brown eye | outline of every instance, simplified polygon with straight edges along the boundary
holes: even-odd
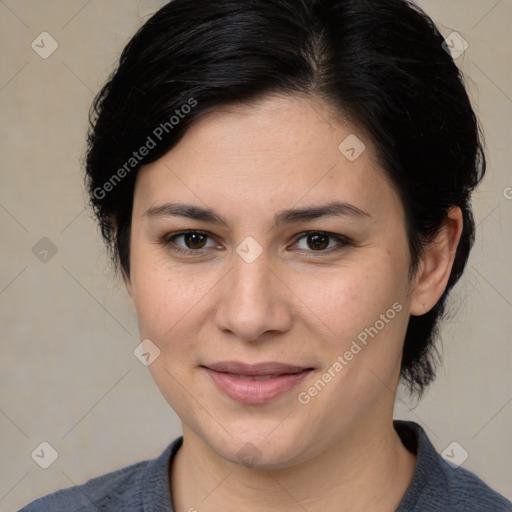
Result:
[[[350,240],[344,236],[322,231],[310,231],[302,234],[297,240],[296,244],[301,252],[308,253],[313,253],[317,252],[319,256],[323,254],[327,254],[341,250],[346,246],[350,244]],[[299,247],[303,240],[306,242],[301,247]]]
[[[181,253],[193,254],[194,253],[201,253],[205,249],[218,247],[214,242],[211,246],[207,246],[208,240],[212,238],[207,233],[196,231],[186,231],[170,235],[166,235],[162,240],[162,244],[172,250]]]
[[[329,246],[329,236],[323,233],[314,233],[307,236],[307,242],[310,248],[314,250],[322,250]]]
[[[193,232],[182,235],[185,243],[186,247],[190,249],[201,249],[204,247],[207,236],[200,233]]]

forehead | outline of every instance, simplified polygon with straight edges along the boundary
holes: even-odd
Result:
[[[152,206],[159,202],[187,198],[197,203],[221,205],[234,204],[247,213],[251,207],[260,214],[269,209],[280,210],[285,206],[315,204],[337,201],[356,202],[369,204],[373,207],[388,200],[394,201],[393,192],[377,163],[372,143],[363,133],[351,124],[333,115],[327,106],[318,99],[290,95],[290,97],[270,97],[251,104],[224,106],[208,114],[191,126],[178,144],[160,159],[142,168],[137,178],[136,201]]]
[[[339,155],[337,148],[342,139],[358,130],[346,121],[342,121],[340,116],[335,117],[334,112],[319,98],[304,96],[277,96],[273,95],[247,104],[239,103],[220,107],[204,116],[199,122],[192,126],[178,146],[180,151],[197,154],[200,146],[219,158],[223,154],[231,160],[278,159],[281,165],[283,160],[298,164],[306,160],[317,159],[324,160],[330,155]]]

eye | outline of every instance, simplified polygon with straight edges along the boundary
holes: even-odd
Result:
[[[340,250],[345,246],[350,244],[350,240],[344,236],[322,231],[312,231],[301,234],[297,240],[299,242],[304,239],[305,241],[306,247],[299,248],[300,251],[304,251],[308,253],[318,253],[322,254],[336,252]]]
[[[212,241],[213,245],[207,246],[206,243],[209,238],[211,239],[210,234],[200,231],[184,231],[176,234],[164,236],[161,242],[165,247],[173,245],[171,249],[177,252],[187,254],[196,253],[200,253],[205,249],[219,246]],[[176,242],[182,238],[182,244]]]

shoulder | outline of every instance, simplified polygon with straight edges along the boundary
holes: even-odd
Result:
[[[512,503],[490,487],[486,483],[473,473],[461,467],[450,464],[436,451],[422,427],[414,422],[395,421],[395,427],[405,445],[417,454],[417,463],[413,479],[405,496],[396,512],[440,512],[444,511],[457,512],[512,512]]]
[[[445,477],[445,488],[453,503],[453,510],[481,512],[493,511],[494,512],[512,512],[512,502],[511,502],[491,488],[482,480],[473,473],[463,468],[453,468],[447,465],[447,468],[444,473]]]
[[[157,504],[161,506],[160,510],[170,510],[170,493],[168,485],[168,469],[170,460],[181,444],[181,437],[170,444],[158,458],[150,460],[141,461],[91,479],[82,484],[60,490],[42,497],[30,503],[17,512],[98,512],[115,510],[121,512],[133,512],[139,510],[147,510],[147,505]]]
[[[142,461],[115,471],[93,478],[82,484],[60,490],[42,497],[25,506],[18,512],[50,512],[71,511],[80,512],[92,510],[101,510],[107,506],[120,505],[127,500],[137,500],[137,495],[144,473],[149,461]]]

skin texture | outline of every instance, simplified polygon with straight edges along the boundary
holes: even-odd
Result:
[[[394,510],[406,491],[414,472],[415,456],[406,450],[392,427],[392,412],[399,375],[401,353],[409,315],[421,315],[433,307],[445,289],[462,226],[459,208],[451,209],[436,241],[427,248],[414,279],[408,280],[409,257],[403,209],[397,194],[378,167],[373,146],[357,128],[330,115],[326,106],[317,98],[271,96],[251,105],[226,106],[201,119],[169,153],[141,169],[137,178],[132,219],[130,276],[124,278],[137,312],[141,339],[150,339],[162,352],[149,367],[155,382],[183,423],[184,443],[171,470],[170,483],[176,511],[290,510]],[[276,361],[315,369],[295,388],[261,405],[240,404],[220,392],[200,365],[222,361],[262,362]],[[351,346],[353,341],[398,302],[402,309],[306,404],[300,403],[298,394],[308,390]],[[272,220],[277,211],[323,204],[342,200],[369,214],[362,216],[325,217],[273,227]],[[145,212],[168,201],[211,208],[226,220],[227,226],[181,217],[149,217]],[[367,149],[354,161],[349,161],[337,147],[351,133],[362,139]],[[348,237],[352,242],[343,245],[330,237],[320,251],[303,233],[320,230]],[[255,239],[263,251],[251,264],[244,260],[235,250],[248,237]],[[210,237],[188,245],[182,236],[165,246],[162,237],[190,229],[206,232]],[[257,457],[253,467],[245,467],[241,455],[249,442]],[[179,254],[175,248],[203,248],[200,253]]]

